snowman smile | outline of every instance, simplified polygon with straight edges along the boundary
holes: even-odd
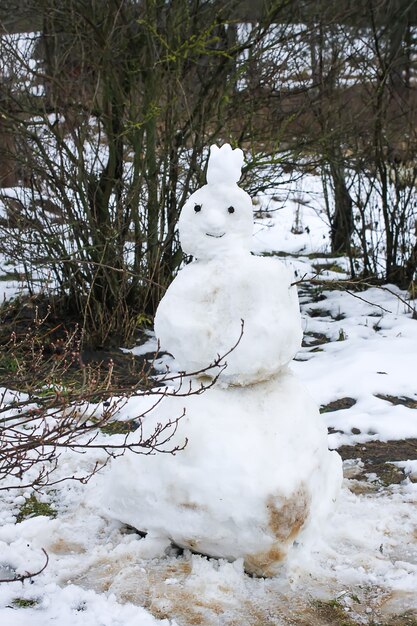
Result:
[[[224,236],[226,234],[224,233],[218,235],[209,233],[206,233],[207,236],[216,238],[220,238]]]

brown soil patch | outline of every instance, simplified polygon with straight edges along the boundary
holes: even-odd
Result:
[[[417,439],[405,439],[407,440],[390,441],[386,442],[374,441],[354,446],[342,446],[337,449],[343,460],[352,459],[361,459],[363,464],[359,477],[366,478],[366,474],[375,473],[384,485],[401,483],[405,478],[404,472],[393,464],[393,462],[412,460],[417,459]]]
[[[303,347],[312,347],[321,345],[325,343],[329,343],[331,339],[324,334],[316,332],[306,332],[303,337],[302,344]]]
[[[417,611],[408,611],[401,615],[395,615],[381,626],[417,626]]]
[[[95,350],[80,348],[80,337],[79,320],[66,315],[63,322],[62,310],[56,307],[46,298],[40,296],[5,303],[0,308],[1,319],[0,332],[0,344],[2,355],[0,362],[0,383],[13,389],[17,383],[16,375],[7,358],[11,352],[29,363],[30,344],[21,343],[28,336],[35,338],[35,347],[42,345],[43,357],[32,374],[33,383],[43,382],[53,363],[58,363],[65,358],[72,364],[65,371],[63,382],[69,386],[83,384],[87,368],[98,382],[107,376],[110,368],[112,372],[112,385],[116,388],[126,389],[142,383],[141,387],[145,388],[148,381],[144,375],[151,376],[155,373],[148,363],[149,355],[136,356],[112,347]],[[138,328],[135,344],[139,345],[147,340],[147,335]],[[10,342],[12,334],[16,339],[11,351]],[[21,384],[19,390],[23,389]]]
[[[338,399],[320,407],[320,413],[324,413],[331,412],[344,409],[348,409],[355,405],[357,401],[353,398],[349,397],[345,397]]]
[[[331,317],[331,313],[328,309],[318,308],[312,308],[314,309],[309,309],[307,310],[307,314],[311,317],[315,318],[316,317]]]
[[[413,409],[417,409],[417,400],[415,399],[404,396],[395,396],[380,394],[375,394],[378,398],[389,402],[394,405],[402,405]]]

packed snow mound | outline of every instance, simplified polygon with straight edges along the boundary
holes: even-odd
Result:
[[[158,308],[155,319],[155,332],[160,341],[161,348],[173,354],[181,370],[195,372],[208,367],[219,356],[224,356],[236,343],[241,335],[243,319],[243,334],[237,346],[223,361],[227,366],[220,376],[221,381],[240,385],[263,381],[274,375],[292,359],[300,348],[302,336],[301,321],[296,287],[292,285],[293,273],[277,259],[258,257],[247,255],[214,259],[209,262],[194,262],[184,267],[168,289]],[[219,374],[219,368],[213,368],[205,373],[213,377]]]
[[[256,385],[244,387],[210,388],[202,394],[185,397],[168,397],[145,418],[147,430],[185,412],[175,437],[179,445],[187,436],[188,442],[184,450],[174,455],[139,456],[129,452],[113,461],[104,501],[107,514],[156,538],[165,539],[203,554],[231,559],[243,558],[246,571],[261,576],[271,576],[277,573],[286,554],[302,531],[307,532],[311,524],[317,524],[327,516],[338,493],[342,479],[341,461],[339,455],[327,449],[327,432],[316,407],[304,389],[288,369],[277,377]]]
[[[207,181],[209,185],[227,184],[228,185],[237,184],[241,176],[241,171],[244,161],[244,156],[242,150],[238,148],[234,149],[229,144],[225,144],[220,148],[213,144],[210,149],[210,155],[207,168]]]

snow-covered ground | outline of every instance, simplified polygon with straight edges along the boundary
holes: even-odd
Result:
[[[42,569],[47,551],[49,564],[39,576],[20,582],[0,584],[0,623],[9,626],[38,626],[56,623],[62,626],[144,626],[160,624],[183,626],[195,624],[239,626],[349,624],[404,624],[398,615],[417,610],[417,482],[417,446],[414,458],[397,463],[405,471],[402,483],[385,486],[372,473],[363,481],[361,460],[345,461],[345,482],[335,513],[308,551],[298,546],[277,577],[266,580],[247,576],[240,561],[229,563],[174,549],[165,550],[156,540],[143,539],[131,529],[104,517],[100,509],[100,491],[107,469],[84,485],[78,482],[61,483],[36,495],[37,499],[49,504],[56,517],[38,516],[16,523],[16,518],[30,493],[26,489],[0,492],[0,579]],[[417,328],[406,294],[391,285],[384,289],[370,288],[360,292],[333,290],[303,282],[299,286],[306,343],[291,366],[320,406],[348,398],[350,407],[326,412],[322,415],[330,429],[329,447],[417,437],[417,382],[416,378]],[[295,268],[299,281],[320,273],[323,280],[345,277],[346,259],[327,257],[328,227],[320,208],[323,202],[313,179],[289,199],[277,197],[269,202],[270,216],[258,220],[253,250],[274,255]],[[84,455],[64,453],[58,473],[62,476],[91,470],[104,453],[92,451]],[[147,399],[135,398],[122,411],[139,414]],[[409,399],[405,404],[395,404],[392,399]],[[296,229],[300,234],[291,233],[298,212]]]

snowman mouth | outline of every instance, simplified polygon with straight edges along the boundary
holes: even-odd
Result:
[[[218,235],[216,234],[206,233],[207,236],[215,238],[220,238],[224,236],[226,234],[224,233]]]

